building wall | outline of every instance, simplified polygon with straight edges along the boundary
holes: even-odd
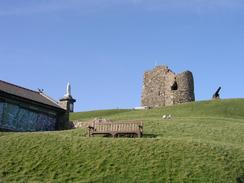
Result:
[[[192,73],[189,71],[184,72],[178,75],[173,72],[166,66],[158,66],[151,71],[145,72],[144,77],[143,89],[142,94],[142,98],[141,100],[142,106],[155,107],[166,106],[193,101],[195,100],[194,89],[194,81]]]
[[[27,104],[21,105],[19,105],[18,102],[14,102],[0,101],[0,129],[2,129],[14,131],[51,131],[56,129],[56,125],[57,117],[55,113],[50,114],[46,113],[41,109],[37,107],[32,107],[36,109],[37,110],[30,109],[31,106],[27,107],[23,106]]]

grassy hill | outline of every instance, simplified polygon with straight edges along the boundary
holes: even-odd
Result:
[[[96,117],[100,117],[113,120],[144,120],[144,138],[139,139],[121,138],[117,139],[107,138],[87,138],[85,130],[79,129],[66,131],[54,132],[22,133],[0,133],[0,182],[118,182],[125,183],[130,182],[159,182],[178,183],[176,182],[217,183],[219,182],[228,183],[236,182],[237,177],[244,177],[244,99],[230,99],[232,100],[211,101],[207,101],[184,104],[156,109],[142,111],[132,110],[109,110],[75,113],[70,116],[72,120],[88,121]],[[165,114],[170,114],[173,116],[172,120],[162,120],[161,117]]]

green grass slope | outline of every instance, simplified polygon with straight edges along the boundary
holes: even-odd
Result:
[[[70,116],[72,120],[88,121],[96,117],[101,117],[113,120],[144,120],[144,138],[138,139],[122,138],[118,139],[106,138],[90,138],[86,137],[86,131],[81,129],[56,132],[24,133],[0,133],[0,182],[119,182],[123,183],[128,182],[170,182],[175,183],[187,182],[206,183],[210,182],[215,183],[221,182],[226,183],[235,183],[237,177],[244,177],[244,99],[231,99],[233,100],[208,101],[184,104],[175,106],[143,111],[127,110],[110,110],[75,113]],[[169,121],[160,119],[165,114],[170,114],[174,117]]]

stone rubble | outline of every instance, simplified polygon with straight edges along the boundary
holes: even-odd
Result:
[[[82,129],[87,128],[94,123],[100,123],[109,122],[113,122],[111,121],[106,119],[100,118],[95,118],[94,120],[85,122],[79,121],[73,121],[73,128],[84,128]]]

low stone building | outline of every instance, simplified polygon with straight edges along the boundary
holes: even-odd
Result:
[[[0,80],[0,130],[9,131],[45,131],[60,130],[67,129],[69,122],[69,112],[73,112],[73,104],[75,101],[70,94],[70,85],[67,89],[67,93],[63,99],[59,103],[52,99],[48,96],[41,90],[35,91],[19,86]]]
[[[168,106],[180,103],[190,102],[195,100],[194,89],[194,82],[193,75],[190,71],[186,71],[182,73],[178,74],[176,74],[173,72],[166,66],[161,65],[156,67],[151,71],[149,71],[145,72],[144,77],[142,96],[141,102],[142,106],[154,107],[167,106]]]

